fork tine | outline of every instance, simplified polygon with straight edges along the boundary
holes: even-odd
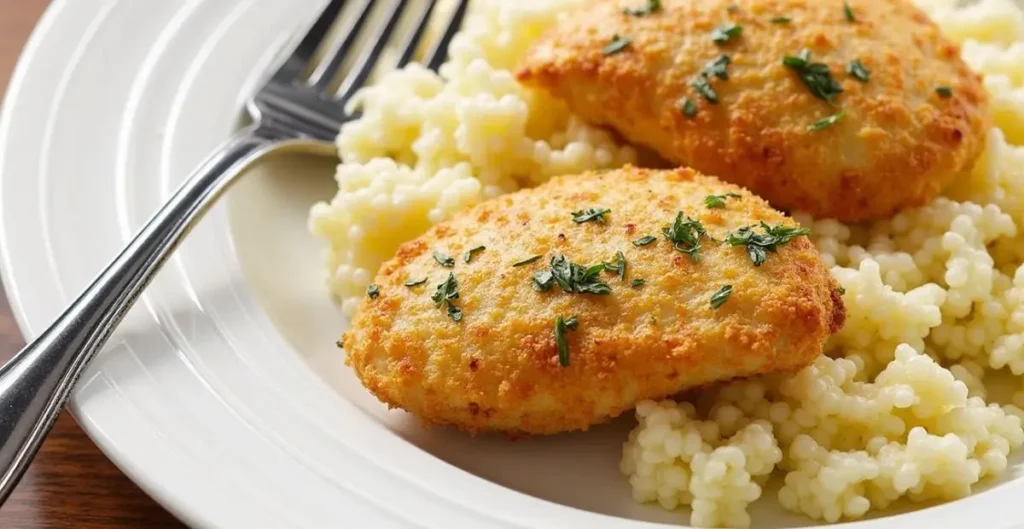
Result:
[[[460,0],[458,5],[452,14],[441,38],[427,57],[426,65],[429,69],[437,71],[447,58],[448,54],[448,49],[452,39],[460,28],[467,11],[469,0]]]
[[[321,91],[326,91],[333,82],[349,53],[354,49],[362,28],[370,17],[374,7],[374,0],[365,0],[358,15],[345,29],[344,38],[330,53],[326,60],[322,61],[309,79],[310,84]]]
[[[346,100],[365,83],[396,27],[408,5],[408,0],[393,0],[392,6],[386,22],[372,37],[372,46],[363,53],[346,77],[341,87],[338,91],[338,99],[342,101]]]
[[[312,60],[317,50],[326,37],[344,7],[346,0],[330,0],[329,2],[309,29],[291,55],[274,75],[275,80],[292,82],[302,77],[309,68]]]
[[[402,51],[395,68],[401,68],[411,62],[428,26],[430,22],[433,11],[436,5],[437,0],[430,0],[428,6],[422,14],[419,22],[403,46]]]

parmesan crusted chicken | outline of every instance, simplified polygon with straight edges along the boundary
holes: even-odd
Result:
[[[899,209],[927,203],[974,161],[982,147],[988,124],[987,99],[979,78],[960,59],[958,47],[941,36],[935,24],[908,0],[595,0],[570,15],[527,54],[517,75],[521,82],[552,92],[586,120],[614,128],[629,141],[652,148],[668,160],[749,188],[777,208],[852,221],[884,217]]]
[[[431,424],[451,424],[470,432],[499,431],[511,434],[544,434],[585,429],[632,408],[638,400],[665,397],[690,388],[731,378],[803,368],[821,353],[824,340],[841,327],[845,313],[838,288],[803,229],[747,191],[686,169],[659,171],[630,168],[556,178],[546,184],[482,203],[401,246],[394,258],[383,265],[343,340],[348,362],[365,386],[384,403],[407,410]]]

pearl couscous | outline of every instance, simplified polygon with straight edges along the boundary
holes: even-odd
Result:
[[[842,287],[848,314],[846,327],[827,344],[827,354],[799,373],[737,381],[703,391],[683,401],[642,402],[635,411],[639,423],[624,444],[621,465],[637,501],[691,511],[690,523],[699,527],[750,527],[749,504],[762,496],[764,483],[774,474],[783,482],[776,499],[785,509],[827,522],[855,519],[904,498],[913,501],[951,500],[970,494],[975,485],[1008,469],[1008,457],[1024,443],[1024,214],[1024,12],[1010,0],[984,0],[963,8],[954,0],[918,0],[949,37],[961,44],[964,60],[982,74],[991,98],[994,122],[985,151],[972,170],[933,203],[872,223],[852,225],[796,214]],[[359,96],[363,117],[344,128],[339,138],[338,193],[332,201],[313,207],[309,228],[329,243],[327,285],[351,315],[378,267],[402,243],[471,204],[563,174],[635,162],[636,151],[572,116],[561,102],[518,85],[511,71],[532,40],[557,22],[560,11],[583,0],[478,0],[439,75],[414,65],[387,75]],[[1018,377],[1019,390],[1009,402],[990,403],[986,380],[999,371]]]

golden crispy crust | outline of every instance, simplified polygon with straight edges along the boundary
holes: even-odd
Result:
[[[850,0],[857,21],[845,20],[842,0],[663,0],[663,11],[643,17],[624,15],[621,9],[646,4],[640,0],[596,0],[572,15],[534,46],[523,62],[517,78],[566,100],[585,120],[614,127],[630,141],[653,148],[666,159],[750,188],[777,208],[852,221],[886,216],[901,208],[924,204],[934,197],[975,159],[982,147],[988,123],[987,99],[979,78],[960,60],[958,47],[942,37],[934,24],[908,0]],[[781,60],[785,54],[796,55],[802,48],[812,51],[812,61],[826,63],[845,91],[831,104],[816,97]],[[730,55],[729,80],[711,79],[720,102],[712,105],[690,88],[689,81],[710,61],[724,53]],[[711,31],[727,20],[743,25],[742,35],[721,46],[711,41]],[[607,56],[601,50],[616,35],[631,37],[632,45],[621,53]],[[846,72],[849,62],[858,58],[871,72],[870,82],[861,83]],[[808,125],[842,110],[846,116],[831,128],[809,132]],[[688,119],[680,110],[680,98],[691,97],[698,103],[698,114]],[[938,86],[951,86],[954,95],[945,99],[935,92]],[[791,18],[788,24],[770,23],[777,15]]]
[[[428,423],[453,424],[472,433],[483,430],[538,434],[584,429],[630,409],[640,399],[664,397],[694,386],[739,376],[802,368],[820,354],[824,340],[841,327],[845,313],[835,284],[807,237],[798,237],[769,256],[765,265],[755,269],[744,250],[704,239],[699,263],[672,248],[660,233],[679,210],[701,221],[714,239],[723,240],[727,231],[758,222],[793,224],[750,193],[689,170],[653,171],[627,167],[621,170],[557,178],[544,185],[486,202],[408,242],[378,272],[379,297],[365,300],[344,339],[350,365],[367,388],[389,406],[405,408]],[[601,275],[614,291],[606,296],[534,291],[531,278],[559,253],[584,266],[610,260],[621,250],[628,261],[625,282],[608,273]],[[430,297],[451,271],[458,280],[463,321],[456,323]],[[570,366],[559,366],[553,328],[557,316],[577,316],[580,328],[569,332]],[[605,224],[572,222],[571,211],[602,206],[612,210]],[[726,209],[707,209],[702,202],[707,194],[742,193],[742,199],[728,199]],[[710,308],[710,296],[723,284],[732,284],[735,292],[719,310]],[[443,268],[433,258],[434,249],[456,258],[454,268]],[[462,260],[463,252],[480,245],[487,246],[468,264]],[[658,241],[639,248],[630,242],[650,233]],[[511,267],[526,257],[543,254],[543,258],[527,266]],[[407,288],[403,283],[428,278],[426,285]],[[634,277],[647,281],[643,288],[630,288]]]

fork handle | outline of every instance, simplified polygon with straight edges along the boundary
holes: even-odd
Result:
[[[0,503],[6,500],[28,467],[67,400],[76,381],[146,286],[195,223],[246,167],[280,143],[272,129],[253,126],[237,133],[201,164],[119,254],[51,325],[0,369]]]

